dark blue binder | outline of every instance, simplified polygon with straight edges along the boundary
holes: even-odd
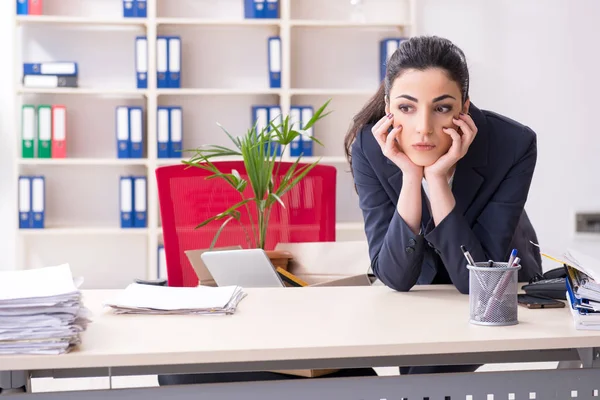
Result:
[[[129,107],[129,128],[130,154],[130,158],[143,158],[144,140],[144,116],[142,107],[138,106]]]
[[[28,0],[17,0],[16,7],[17,5],[17,14],[20,15],[28,15]]]
[[[32,219],[32,210],[31,206],[32,202],[31,185],[31,176],[19,176],[19,229],[26,229],[31,228],[33,223]]]
[[[181,88],[181,49],[182,49],[180,36],[168,36],[168,63],[167,84],[169,88]]]
[[[266,0],[266,4],[264,14],[264,18],[271,19],[275,19],[279,18],[279,11],[280,5],[279,7],[280,1],[278,0]]]
[[[133,180],[131,176],[122,176],[120,179],[120,186],[119,190],[120,202],[119,200],[120,208],[120,220],[122,228],[129,228],[133,227],[133,213],[134,195]]]
[[[157,47],[156,51],[157,59],[156,58],[157,66],[157,88],[168,88],[168,73],[169,75],[168,65],[169,61],[168,36],[157,36]]]
[[[45,222],[45,180],[44,176],[32,176],[31,179],[31,198],[32,228],[36,229],[40,229],[44,228]]]
[[[127,106],[118,106],[115,110],[115,126],[117,146],[117,158],[130,158],[130,132],[129,109]]]
[[[140,18],[146,18],[147,16],[147,1],[145,0],[134,0],[133,9],[134,7],[134,16]]]
[[[182,158],[182,151],[183,129],[183,118],[182,107],[178,106],[169,107],[170,114],[169,119],[169,147],[168,154],[169,158]]]
[[[135,44],[135,61],[136,74],[137,88],[143,89],[147,89],[148,85],[148,53],[147,36],[137,36]]]
[[[281,74],[282,70],[281,49],[281,41],[280,37],[277,36],[273,37],[268,37],[268,57],[269,79],[270,88],[281,88]]]
[[[133,182],[134,215],[133,227],[138,228],[143,228],[147,227],[147,178],[144,176],[132,176]]]
[[[55,62],[29,63],[23,63],[23,75],[45,75],[68,76],[78,76],[78,65],[76,62],[66,61],[64,62],[60,61]]]
[[[134,17],[135,13],[134,0],[123,0],[123,17],[128,18]]]
[[[170,132],[171,128],[170,115],[170,107],[163,106],[159,106],[157,109],[157,158],[169,158],[170,142]]]

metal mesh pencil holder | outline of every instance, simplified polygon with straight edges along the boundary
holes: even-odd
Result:
[[[514,325],[518,323],[518,302],[517,298],[518,288],[518,272],[521,267],[520,265],[509,267],[507,262],[494,262],[490,268],[490,262],[476,262],[475,266],[467,265],[469,272],[469,288],[470,322],[477,325],[499,326]]]

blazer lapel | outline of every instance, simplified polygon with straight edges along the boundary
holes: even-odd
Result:
[[[457,163],[452,189],[456,202],[457,209],[464,215],[472,203],[484,181],[484,177],[476,169],[487,165],[488,155],[488,141],[485,117],[481,111],[472,104],[468,111],[478,128],[478,132],[466,155]]]

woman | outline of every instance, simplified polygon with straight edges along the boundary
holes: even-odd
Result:
[[[361,208],[363,213],[373,272],[386,285],[398,291],[408,291],[416,284],[452,284],[462,293],[469,293],[469,272],[460,245],[466,246],[475,261],[507,261],[512,248],[516,248],[521,259],[520,281],[528,281],[541,271],[541,256],[528,241],[537,242],[536,234],[524,210],[536,162],[536,135],[530,128],[496,113],[480,110],[471,103],[469,97],[469,73],[463,52],[448,40],[436,37],[414,37],[404,41],[388,61],[386,77],[376,94],[354,118],[354,122],[345,139],[346,153],[350,161]]]
[[[516,248],[521,259],[520,281],[528,281],[541,271],[541,256],[528,241],[537,242],[537,237],[524,209],[536,162],[536,135],[531,129],[501,115],[476,108],[469,100],[469,74],[464,53],[448,40],[436,37],[414,37],[404,41],[388,61],[386,76],[377,93],[354,118],[354,122],[345,139],[346,153],[350,162],[364,220],[373,272],[386,285],[398,291],[408,291],[416,284],[453,284],[462,294],[469,292],[469,273],[461,245],[468,249],[475,261],[507,261],[512,249]],[[410,374],[475,371],[479,365],[400,367],[401,374]]]

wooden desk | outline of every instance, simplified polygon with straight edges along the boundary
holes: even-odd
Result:
[[[0,371],[26,371],[33,376],[71,377],[76,376],[96,376],[111,375],[238,371],[310,368],[337,368],[377,366],[541,361],[584,359],[585,367],[595,367],[596,348],[600,348],[600,332],[575,330],[568,308],[536,310],[519,308],[519,325],[504,327],[486,327],[469,324],[468,296],[461,295],[452,286],[422,286],[404,294],[381,286],[366,287],[324,287],[269,289],[246,289],[248,296],[241,302],[234,316],[153,316],[113,315],[102,303],[115,295],[116,291],[84,291],[84,303],[93,313],[93,321],[82,336],[83,343],[78,350],[59,356],[0,356]],[[327,385],[339,384],[340,379],[315,379],[282,382],[215,385],[194,390],[180,387],[178,394],[198,394],[198,390],[219,389],[214,398],[236,398],[231,390],[245,392],[247,384],[262,390],[261,398],[268,399],[271,390],[276,398],[278,391],[292,389],[307,398],[311,390],[328,390]],[[542,374],[527,383],[575,379],[580,388],[586,374],[590,375],[590,386],[600,379],[596,371],[591,369],[524,372],[512,377],[512,382],[534,373]],[[438,376],[448,394],[451,387],[463,390],[465,377],[486,376],[485,386],[493,387],[490,377],[499,376],[498,380],[510,378],[502,373],[454,374],[455,383],[448,383],[449,376]],[[380,390],[390,378],[345,379],[345,387],[356,380],[363,386]],[[412,393],[407,385],[424,377],[411,376],[391,379],[404,385],[406,393]],[[349,399],[362,391],[340,392],[339,398]],[[130,395],[147,398],[148,392],[132,389]],[[162,396],[175,388],[158,388]],[[425,387],[431,390],[431,382]]]

